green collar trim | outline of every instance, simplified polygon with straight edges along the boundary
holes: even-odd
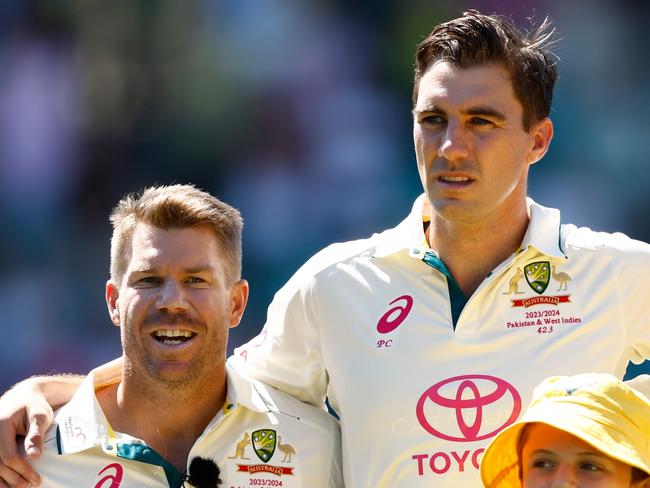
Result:
[[[185,480],[185,475],[179,471],[154,450],[148,446],[143,444],[137,444],[117,443],[117,456],[126,459],[142,462],[153,465],[160,466],[163,468],[170,488],[181,488]]]
[[[59,455],[62,455],[62,448],[61,439],[60,428],[57,424],[56,433],[56,438],[57,450]]]
[[[453,328],[455,330],[460,314],[467,303],[468,299],[444,264],[435,252],[429,249],[425,253],[422,259],[424,263],[444,274],[447,279]]]

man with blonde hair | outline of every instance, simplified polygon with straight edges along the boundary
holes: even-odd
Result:
[[[226,348],[229,329],[238,325],[247,303],[249,285],[241,277],[241,240],[242,220],[237,210],[188,184],[147,188],[139,195],[129,195],[120,201],[110,216],[114,230],[111,242],[111,276],[106,286],[106,300],[111,321],[121,329],[122,358],[92,370],[72,399],[56,413],[53,425],[46,434],[43,456],[33,465],[40,473],[43,486],[51,488],[79,486],[185,486],[212,487],[225,482],[226,486],[342,486],[340,470],[340,444],[337,422],[327,413],[244,376],[226,364]],[[291,459],[282,457],[286,448],[291,449]],[[17,487],[26,480],[9,480]]]

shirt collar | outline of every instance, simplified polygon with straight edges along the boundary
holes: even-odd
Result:
[[[560,239],[561,216],[559,209],[548,208],[538,204],[528,197],[527,202],[529,217],[529,224],[521,245],[519,250],[525,250],[532,247],[541,253],[550,257],[565,258],[566,256],[561,248]]]
[[[415,201],[409,214],[397,227],[388,230],[379,235],[379,241],[372,254],[376,257],[385,257],[407,249],[410,255],[421,258],[428,247],[423,224],[426,217],[425,206],[428,205],[424,194],[421,194]]]
[[[374,257],[385,257],[407,249],[410,256],[421,259],[429,248],[424,231],[424,224],[428,219],[428,203],[423,193],[415,201],[409,215],[396,227],[385,232],[380,235],[380,241],[374,251]],[[527,197],[527,206],[530,219],[528,227],[518,252],[532,247],[541,253],[553,257],[566,257],[560,246],[560,227],[561,219],[559,210],[545,207],[536,203],[533,199]]]
[[[121,378],[122,357],[112,361],[92,370],[85,379],[71,400],[57,411],[55,418],[57,426],[57,441],[60,454],[70,454],[79,452],[100,445],[107,454],[115,455],[116,434],[111,427],[102,410],[95,393],[99,389],[119,382]],[[206,430],[214,426],[217,420],[230,413],[239,405],[256,412],[278,412],[278,408],[269,393],[269,387],[257,381],[245,377],[230,364],[226,367],[227,381],[227,396],[222,410],[215,417]]]
[[[234,405],[238,404],[243,406],[250,410],[257,412],[279,412],[278,407],[269,392],[271,387],[246,376],[242,373],[229,361],[227,364],[228,384],[228,398]]]
[[[57,425],[57,440],[59,452],[63,454],[69,454],[79,452],[101,444],[104,448],[110,444],[114,434],[94,393],[98,389],[120,381],[121,375],[121,357],[91,371],[85,379],[75,394],[69,402],[58,410],[55,416],[55,421]]]

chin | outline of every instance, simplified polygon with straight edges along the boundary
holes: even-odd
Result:
[[[200,365],[195,363],[179,362],[168,362],[161,364],[150,364],[148,368],[152,378],[155,378],[156,382],[162,385],[167,385],[173,387],[189,386],[195,383],[201,378],[203,370]]]
[[[473,223],[481,220],[484,216],[486,212],[481,212],[480,206],[474,203],[459,200],[445,199],[430,199],[430,203],[434,216],[445,221],[463,223]]]

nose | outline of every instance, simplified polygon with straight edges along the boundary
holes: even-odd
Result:
[[[550,488],[575,488],[579,487],[577,478],[575,473],[571,466],[564,465],[560,465],[557,469]]]
[[[156,305],[159,310],[166,310],[172,312],[182,311],[187,309],[187,299],[185,291],[181,283],[178,283],[172,280],[167,280],[161,288]]]
[[[460,160],[467,158],[469,155],[469,150],[464,129],[461,124],[453,120],[449,120],[443,133],[438,152],[439,157],[443,158],[449,161]]]

